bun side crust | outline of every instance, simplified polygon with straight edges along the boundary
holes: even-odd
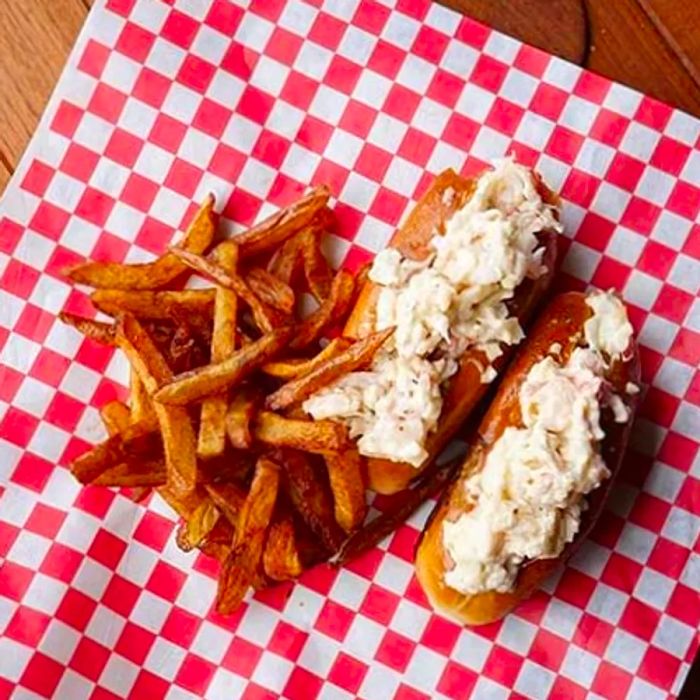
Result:
[[[628,382],[639,383],[640,371],[636,344],[633,339],[623,359],[614,362],[605,376],[618,394],[624,397],[631,416],[624,424],[615,423],[608,409],[602,413],[601,422],[605,437],[601,444],[601,453],[612,475],[587,497],[589,507],[582,517],[580,529],[573,542],[567,545],[559,558],[534,560],[523,565],[512,592],[505,593],[489,592],[472,595],[465,595],[447,586],[443,580],[448,560],[442,541],[442,524],[445,518],[454,519],[473,507],[465,498],[463,484],[470,475],[482,468],[489,449],[507,427],[522,425],[518,397],[520,388],[532,366],[545,357],[552,344],[558,343],[563,347],[559,356],[564,363],[583,337],[583,325],[592,313],[582,293],[568,293],[559,296],[544,310],[507,372],[479,428],[476,443],[456,480],[443,496],[430,517],[419,542],[416,557],[417,576],[431,604],[446,615],[469,625],[487,624],[501,618],[536,590],[561,562],[566,560],[586,537],[599,517],[619,469],[630,432],[637,401],[637,395],[627,396],[625,390]]]
[[[422,466],[417,468],[409,464],[376,458],[367,458],[369,487],[382,494],[392,494],[407,487],[449,442],[491,385],[481,383],[481,370],[490,364],[482,351],[470,350],[461,358],[459,370],[451,380],[444,397],[444,404],[437,429],[427,438],[426,449],[430,456]],[[437,232],[444,233],[446,223],[453,214],[465,205],[475,188],[476,180],[463,178],[450,169],[438,176],[391,239],[389,246],[397,249],[406,257],[423,260],[429,253],[428,243]],[[508,302],[511,313],[517,316],[522,326],[526,325],[539,302],[550,285],[556,264],[556,232],[544,231],[537,235],[544,248],[543,263],[548,271],[536,280],[526,280],[519,286],[513,299]],[[350,338],[364,337],[374,330],[376,300],[379,293],[379,286],[369,281],[363,287],[342,334]],[[537,178],[537,185],[543,200],[555,205],[559,199]],[[504,354],[491,363],[497,373],[505,366],[513,348],[504,347]]]

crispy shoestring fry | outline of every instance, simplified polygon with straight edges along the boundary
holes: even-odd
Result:
[[[63,322],[72,327],[90,339],[103,344],[112,346],[116,344],[115,329],[114,324],[106,323],[83,317],[64,311],[59,313],[59,319]]]
[[[303,570],[301,555],[298,547],[293,522],[289,516],[272,523],[270,527],[263,555],[263,569],[269,578],[276,581],[281,581],[293,579],[299,576]]]
[[[130,408],[120,401],[115,400],[109,402],[101,407],[100,412],[101,418],[109,436],[113,436],[121,432],[127,428],[131,421]]]
[[[292,380],[310,373],[318,366],[324,363],[328,360],[340,354],[346,350],[352,345],[352,341],[345,338],[340,337],[332,339],[325,348],[311,358],[296,358],[282,359],[266,363],[260,368],[264,373],[276,378],[286,380]]]
[[[335,517],[340,526],[347,532],[351,532],[361,525],[365,517],[367,510],[365,498],[365,484],[363,459],[354,447],[341,453],[324,455],[328,472],[331,489],[334,499],[334,509]]]
[[[278,310],[287,316],[293,314],[295,303],[295,295],[294,291],[290,285],[282,281],[264,269],[265,268],[255,267],[249,270],[245,276],[245,280],[253,292],[261,301]]]
[[[210,317],[213,311],[216,292],[212,289],[194,290],[165,290],[161,291],[143,290],[97,289],[91,295],[91,300],[95,307],[107,314],[115,317],[126,312],[131,313],[138,318],[165,320],[171,320],[175,314],[181,313],[205,315]]]

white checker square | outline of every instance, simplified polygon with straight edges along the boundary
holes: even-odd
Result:
[[[321,636],[308,636],[298,659],[298,665],[322,677],[326,677],[330,671],[336,659],[341,647],[332,640]]]
[[[666,354],[672,345],[678,330],[678,326],[669,321],[650,312],[639,334],[639,340],[642,344],[646,345],[659,352]]]
[[[678,287],[692,294],[697,294],[700,289],[700,261],[686,255],[679,253],[671,268],[669,275],[669,281]]]
[[[682,658],[686,655],[694,636],[697,632],[693,628],[665,614],[662,616],[651,640],[653,644],[673,655]]]
[[[672,593],[675,586],[675,581],[666,576],[648,568],[643,568],[634,591],[634,596],[654,607],[660,610],[664,610]]]
[[[540,171],[545,181],[550,187],[556,191],[560,191],[569,174],[571,168],[559,159],[553,158],[542,152],[537,160],[536,169]]]
[[[50,312],[56,315],[62,309],[71,291],[71,287],[64,282],[48,275],[41,275],[35,285],[29,298],[29,301],[40,308]]]
[[[681,581],[690,587],[695,588],[697,584],[698,578],[700,575],[700,556],[694,552],[691,552],[681,575]]]
[[[605,181],[602,181],[598,190],[591,204],[591,209],[597,213],[612,221],[619,222],[631,198],[630,194],[620,188]]]
[[[27,374],[29,370],[33,365],[40,350],[39,344],[15,333],[10,333],[2,352],[2,363],[14,369],[23,374]]]
[[[555,674],[543,667],[526,659],[519,673],[514,686],[517,691],[527,696],[537,698],[544,698],[548,696],[555,679]]]
[[[400,680],[400,675],[387,667],[379,664],[369,666],[369,667],[359,691],[360,696],[366,698],[388,698],[394,696],[398,687]]]
[[[526,111],[523,115],[514,134],[514,140],[535,149],[540,150],[544,148],[548,142],[554,127],[554,123],[547,119],[533,112]]]
[[[664,134],[691,146],[695,145],[700,137],[700,123],[697,118],[678,110],[674,110],[664,130]]]
[[[123,240],[133,243],[140,232],[146,218],[146,214],[120,201],[116,201],[111,211],[105,224],[105,230]],[[139,248],[127,250],[127,259],[133,254],[132,250],[143,250]]]
[[[323,606],[325,599],[314,591],[302,585],[295,585],[285,607],[285,618],[291,623],[303,629],[312,627],[318,616]]]
[[[585,138],[576,158],[575,164],[578,169],[595,176],[602,179],[607,172],[616,152],[611,148],[590,138]]]
[[[192,571],[187,576],[176,601],[177,605],[194,614],[202,617],[206,616],[211,606],[211,601],[215,598],[216,592],[216,582],[210,578]]]
[[[266,198],[277,175],[275,170],[250,158],[245,164],[238,178],[237,185],[242,189],[253,194],[261,199]],[[261,211],[261,219],[263,215]]]
[[[493,57],[506,64],[512,64],[512,63],[521,47],[521,43],[507,35],[496,32],[491,32],[483,48],[483,52]]]
[[[363,70],[353,90],[352,97],[358,101],[366,104],[376,109],[380,109],[384,102],[392,86],[392,82],[385,77],[370,70]]]
[[[561,667],[560,673],[569,678],[585,688],[589,688],[594,678],[598,668],[599,662],[598,657],[581,648],[571,644],[568,648]]]
[[[85,631],[86,636],[111,649],[115,646],[121,634],[126,623],[125,618],[102,605],[98,604]]]
[[[262,130],[261,126],[246,118],[236,114],[234,114],[228,123],[221,138],[222,142],[226,143],[242,153],[249,154],[257,141]]]
[[[37,571],[48,551],[51,545],[49,540],[33,533],[27,530],[21,530],[12,545],[7,554],[7,559],[23,566],[33,571]]]
[[[700,186],[700,153],[696,150],[690,151],[690,153],[680,174],[681,179],[693,184],[697,187]]]
[[[511,68],[508,72],[504,81],[499,91],[500,96],[522,107],[528,107],[539,85],[537,80],[528,74],[521,71],[515,68]]]
[[[457,661],[464,666],[477,672],[481,672],[491,651],[492,646],[489,641],[467,629],[462,629],[456,644],[451,653],[451,658]]]
[[[626,522],[624,527],[620,536],[616,544],[616,550],[633,560],[642,564],[646,563],[651,552],[656,542],[656,535],[645,528],[640,527],[630,522]]]
[[[102,597],[111,577],[111,572],[104,566],[86,557],[83,560],[73,580],[71,585],[84,593],[88,596],[96,600]],[[104,629],[97,634],[108,634],[108,630]]]
[[[212,79],[207,89],[207,97],[229,108],[231,108],[238,103],[240,97],[246,87],[246,83],[236,76],[221,70],[217,70],[214,74]]]
[[[254,13],[246,13],[242,17],[234,36],[235,41],[244,45],[258,52],[267,44],[274,30],[274,24]]]
[[[36,380],[30,376],[25,376],[13,400],[13,404],[24,411],[38,418],[42,417],[55,393],[54,388]]]
[[[450,40],[444,53],[441,62],[441,67],[462,78],[468,77],[471,73],[479,57],[479,53],[474,49],[457,40]]]
[[[421,638],[424,631],[431,617],[431,613],[424,608],[404,599],[400,599],[390,623],[391,629],[402,634],[407,637],[413,639]]]
[[[360,0],[325,0],[323,8],[325,12],[344,21],[349,22],[355,14]]]
[[[659,206],[665,205],[676,183],[675,178],[651,166],[647,166],[644,171],[636,187],[635,194]]]
[[[672,424],[672,429],[693,440],[697,437],[700,424],[700,410],[694,405],[683,401],[679,407]]]
[[[617,226],[605,250],[605,254],[632,267],[637,261],[646,243],[646,239],[641,235],[622,226]]]
[[[321,688],[317,696],[317,700],[353,700],[354,696],[344,690],[333,684],[325,683]]]
[[[635,157],[644,162],[648,162],[658,142],[660,137],[659,133],[643,125],[636,122],[631,122],[618,148],[628,155]]]
[[[101,378],[99,374],[83,365],[76,363],[71,363],[59,386],[60,390],[69,395],[83,402],[88,402],[93,395],[96,388]]]
[[[18,297],[6,291],[0,289],[0,327],[10,329],[14,327],[21,315],[24,308],[24,301]]]
[[[584,135],[590,132],[591,127],[598,113],[598,107],[590,102],[575,95],[570,95],[559,118],[559,123],[573,131]]]
[[[636,112],[643,96],[636,91],[619,84],[613,83],[603,101],[603,106],[612,111],[631,118]]]
[[[144,662],[144,667],[156,675],[169,681],[173,680],[178,672],[187,652],[179,646],[171,643],[162,637],[156,637]]]
[[[129,94],[132,91],[140,72],[140,65],[124,54],[117,52],[111,52],[109,56],[101,75],[101,81],[125,94]]]
[[[350,24],[346,29],[337,48],[337,53],[357,64],[362,65],[366,65],[377,43],[377,38],[373,35],[354,25]]]
[[[157,35],[145,64],[168,78],[173,79],[178,73],[187,55],[186,51],[165,40]]]
[[[60,171],[57,171],[49,184],[44,196],[46,201],[59,207],[67,211],[75,211],[80,200],[84,193],[84,184],[78,180]]]
[[[40,651],[62,664],[67,664],[72,656],[77,645],[81,637],[79,633],[71,627],[56,619],[51,619],[38,647]]]
[[[439,654],[419,644],[415,649],[407,667],[404,673],[406,680],[413,686],[429,694],[438,684],[443,671],[444,658]]]
[[[72,700],[88,700],[93,695],[95,688],[95,684],[80,674],[69,668],[64,672],[56,686],[54,693],[56,698],[69,698]],[[24,698],[33,700],[39,696],[27,692]],[[13,696],[17,700],[23,700],[17,691]]]
[[[624,296],[627,301],[646,310],[650,310],[656,300],[659,291],[662,285],[661,281],[645,273],[635,269],[631,273],[624,290]]]
[[[193,652],[217,665],[221,663],[231,642],[230,633],[204,619],[190,648]]]
[[[475,698],[487,700],[506,700],[506,698],[510,697],[510,691],[503,686],[483,676],[478,678],[477,682],[474,687],[474,692],[473,697]]]
[[[562,269],[566,272],[576,277],[585,281],[590,281],[596,268],[599,263],[601,258],[601,254],[589,247],[573,241],[566,255],[562,264]]]
[[[647,648],[646,643],[634,636],[619,628],[614,630],[613,635],[605,651],[605,658],[620,667],[632,673],[636,671]]]
[[[138,3],[131,9],[128,20],[154,33],[159,33],[169,14],[168,7],[159,5],[151,9],[150,4],[142,5]]]
[[[191,53],[200,57],[212,64],[218,67],[229,49],[231,45],[230,38],[225,36],[219,32],[205,25],[201,25],[200,30],[198,31],[190,48]]]
[[[570,63],[556,59],[552,59],[548,64],[543,75],[543,81],[560,88],[565,91],[570,92],[578,80],[582,72],[582,69]]]
[[[38,425],[27,447],[28,450],[38,455],[51,462],[56,463],[58,462],[69,440],[69,434],[53,425],[42,421]]]
[[[319,82],[321,82],[327,71],[333,57],[333,53],[319,45],[309,42],[304,42],[301,47],[294,62],[294,69],[299,72]]]
[[[206,163],[209,163],[219,144],[217,140],[206,134],[193,129],[188,129],[181,143],[177,153],[178,157],[200,168]]]
[[[4,678],[10,681],[18,681],[22,674],[33,653],[31,649],[23,644],[18,643],[13,641],[7,637],[0,636],[0,677]]]
[[[342,201],[364,212],[367,211],[373,202],[379,188],[377,184],[371,180],[354,172],[351,172],[339,197]],[[342,148],[342,145],[339,139],[337,146],[338,150]]]
[[[49,499],[47,499],[52,507],[66,510],[70,509],[81,489],[80,484],[75,480],[67,469],[57,468],[51,471],[43,493],[51,494]],[[64,542],[70,546],[74,546],[70,537]],[[66,439],[62,435],[61,440]],[[70,517],[70,511],[67,516]]]
[[[437,173],[441,172],[447,168],[452,167],[459,173],[465,161],[464,152],[455,148],[444,142],[438,141],[428,161],[427,166],[429,171]],[[475,151],[471,151],[475,155],[477,155]],[[496,143],[493,147],[497,148]]]
[[[615,626],[619,621],[630,596],[628,596],[602,582],[598,582],[586,607],[587,612]]]
[[[393,227],[372,217],[367,217],[360,225],[354,240],[355,243],[372,252],[376,253],[385,248],[387,243],[394,231]]]
[[[329,124],[337,126],[342,117],[349,100],[347,96],[325,85],[320,85],[316,93],[308,110],[309,114],[316,117]]]
[[[402,142],[408,129],[408,125],[380,111],[376,117],[368,134],[367,141],[391,153],[396,153]],[[390,163],[390,168],[393,163],[395,159]]]
[[[150,631],[155,634],[159,633],[165,621],[170,613],[172,606],[165,600],[151,593],[147,590],[143,590],[135,604],[130,617],[133,622]]]
[[[301,36],[306,37],[317,15],[317,10],[310,6],[299,2],[286,3],[286,5],[278,20],[279,25]]]
[[[389,553],[387,553],[382,559],[373,580],[378,584],[397,594],[403,594],[413,574],[413,566]]]
[[[495,100],[495,95],[472,83],[467,83],[460,95],[455,107],[455,112],[468,117],[474,121],[480,123],[484,123],[492,107]]]
[[[386,630],[383,626],[370,619],[359,615],[354,618],[343,642],[343,649],[357,658],[365,660],[373,658],[384,636]],[[307,641],[307,645],[315,638],[311,637]],[[314,644],[317,643],[314,639]]]
[[[432,3],[429,7],[428,12],[422,21],[427,25],[447,35],[453,35],[460,23],[461,15],[447,8],[436,3]]]
[[[420,28],[419,23],[403,14],[396,12],[392,12],[387,19],[381,35],[387,42],[395,45],[407,51],[412,45]]]
[[[273,106],[269,114],[265,125],[267,129],[290,140],[295,138],[305,118],[305,113],[289,104],[281,101],[276,101]]]
[[[424,171],[419,167],[397,155],[391,161],[383,180],[385,185],[389,188],[407,197],[411,197],[419,183]]]
[[[173,83],[170,88],[161,107],[162,112],[185,124],[191,124],[201,104],[201,96],[196,92],[178,83]]]
[[[162,183],[170,169],[174,158],[173,154],[151,143],[145,143],[134,165],[133,170],[140,175],[157,183]]]
[[[263,55],[259,58],[254,71],[250,78],[250,84],[258,88],[271,96],[278,97],[285,83],[290,72],[288,68],[273,59]]]
[[[114,381],[121,384],[126,387],[129,381],[130,369],[128,361],[122,353],[113,353],[105,370],[105,376]],[[151,260],[153,256],[150,254],[144,257],[138,258],[135,256],[128,256],[127,260],[131,262],[137,262]],[[137,248],[131,250],[142,250]]]
[[[99,684],[119,696],[125,697],[128,692],[132,689],[140,670],[140,668],[118,654],[111,654],[99,678]]]
[[[23,452],[16,446],[5,440],[0,437],[0,482],[4,484],[9,482],[10,477],[14,470]],[[24,524],[25,517],[20,524]],[[4,510],[2,515],[5,516]]]
[[[82,335],[75,330],[61,323],[54,323],[48,333],[44,341],[44,347],[48,348],[59,354],[69,358],[73,358],[80,347],[84,339]],[[2,300],[1,291],[0,293],[0,301]],[[0,303],[0,310],[2,307],[2,303]]]
[[[190,202],[190,200],[182,195],[165,187],[158,190],[155,197],[150,210],[151,216],[166,224],[173,229],[177,228]]]
[[[211,681],[207,689],[207,697],[211,700],[229,700],[232,698],[242,697],[248,681],[240,676],[232,673],[222,668],[217,668]]]
[[[242,619],[237,631],[238,634],[249,641],[261,646],[267,646],[278,622],[278,615],[265,606],[252,599],[246,616]]]
[[[321,244],[322,251],[329,261],[333,269],[338,269],[344,261],[351,244],[345,239],[334,234],[330,234],[325,237]]]
[[[490,162],[496,158],[501,158],[507,154],[510,143],[510,139],[506,136],[484,125],[479,131],[471,147],[470,154],[471,155],[485,162]]]
[[[430,63],[419,57],[409,53],[405,58],[396,77],[396,82],[418,94],[423,95],[426,91],[432,80],[436,70],[434,64]]]
[[[117,565],[116,572],[121,576],[133,583],[138,585],[144,587],[151,575],[158,561],[157,556],[154,551],[134,540],[129,542],[127,550]]]
[[[526,655],[537,632],[537,627],[530,623],[514,615],[510,615],[505,618],[497,638],[498,643],[520,655]]]
[[[700,518],[682,508],[674,506],[671,509],[662,529],[662,534],[669,539],[685,547],[690,548],[695,542],[700,532]]]
[[[442,135],[451,115],[450,110],[442,105],[428,98],[423,97],[420,101],[411,121],[411,125],[423,132],[438,138]]]
[[[106,147],[114,131],[114,126],[110,123],[95,115],[89,112],[85,112],[73,136],[73,141],[82,145],[96,153],[102,153]]]
[[[678,470],[667,466],[657,461],[644,482],[644,491],[670,503],[674,502],[682,486],[686,476]]]
[[[358,610],[364,599],[370,586],[369,581],[344,568],[340,568],[329,594],[330,599],[339,603],[352,610]]]
[[[653,385],[658,387],[671,394],[682,399],[692,380],[695,370],[693,367],[669,357],[666,357],[663,361],[653,380]]]
[[[130,96],[126,102],[120,117],[119,122],[120,127],[129,133],[142,139],[146,139],[150,133],[159,114],[158,110]]]
[[[663,700],[669,696],[658,687],[654,686],[638,677],[633,677],[627,695],[627,700]]]
[[[553,597],[549,602],[542,622],[542,626],[552,632],[568,640],[571,640],[576,630],[582,611],[566,602]]]

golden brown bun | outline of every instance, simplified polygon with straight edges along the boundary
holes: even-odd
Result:
[[[461,358],[459,371],[451,380],[444,397],[443,408],[437,429],[428,438],[425,446],[430,456],[419,469],[409,464],[370,457],[367,461],[369,487],[382,494],[391,494],[406,488],[447,444],[491,385],[481,382],[481,369],[488,366],[488,361],[482,351],[470,350]],[[429,254],[428,244],[437,231],[444,233],[445,225],[449,218],[466,203],[474,190],[476,181],[459,176],[452,170],[447,170],[438,176],[390,241],[389,246],[396,248],[406,257],[421,259]],[[527,280],[518,287],[514,297],[508,304],[512,314],[516,315],[522,326],[526,324],[551,282],[556,262],[556,233],[549,231],[538,233],[538,238],[545,249],[542,262],[548,271],[536,280]],[[351,338],[364,337],[374,330],[375,308],[379,287],[368,280],[362,289],[344,330],[344,335]],[[506,364],[511,348],[505,347],[504,354],[491,364],[497,372]],[[550,204],[558,201],[555,195],[539,182],[540,195]],[[443,195],[450,187],[454,193],[450,198]]]
[[[443,580],[447,562],[442,540],[442,524],[445,518],[453,519],[472,508],[465,498],[463,484],[467,477],[481,468],[489,449],[507,427],[522,425],[518,398],[520,387],[532,366],[545,357],[553,343],[562,344],[561,361],[565,362],[583,336],[583,324],[591,313],[582,293],[568,293],[557,296],[538,318],[525,344],[521,347],[503,379],[498,391],[479,428],[475,444],[457,479],[443,496],[430,517],[419,543],[416,556],[417,576],[431,604],[448,616],[470,625],[486,624],[502,618],[520,602],[531,595],[555,569],[560,561],[567,559],[586,536],[599,516],[619,468],[631,428],[637,397],[626,394],[627,382],[639,383],[639,361],[636,346],[633,339],[623,359],[613,363],[606,377],[630,410],[630,419],[623,424],[615,423],[609,411],[602,412],[601,423],[605,436],[601,446],[601,453],[612,475],[587,498],[589,507],[583,516],[580,529],[574,541],[566,547],[560,558],[533,560],[522,567],[513,591],[506,593],[491,592],[472,595],[465,595],[447,586]]]

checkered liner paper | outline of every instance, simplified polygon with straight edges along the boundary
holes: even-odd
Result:
[[[651,99],[556,59],[432,3],[418,1],[251,2],[245,9],[226,1],[100,0],[92,11],[50,105],[0,208],[0,696],[18,698],[368,698],[664,698],[677,695],[697,648],[700,617],[700,372],[700,122]],[[539,169],[564,199],[565,253],[559,287],[616,287],[626,299],[642,348],[644,395],[631,449],[610,506],[584,548],[534,598],[497,625],[464,629],[431,612],[413,574],[413,549],[430,504],[378,548],[338,572],[323,565],[303,575],[300,582],[259,592],[230,618],[213,612],[216,566],[204,557],[180,553],[173,541],[174,515],[156,496],[144,506],[108,489],[79,487],[65,467],[73,456],[102,437],[97,407],[125,393],[126,361],[57,322],[60,308],[90,314],[87,298],[60,276],[65,265],[87,257],[141,262],[162,251],[208,191],[215,192],[225,228],[236,231],[298,197],[309,183],[328,183],[336,196],[340,229],[329,247],[335,261],[356,265],[379,250],[436,172],[450,166],[471,175],[507,151]]]

